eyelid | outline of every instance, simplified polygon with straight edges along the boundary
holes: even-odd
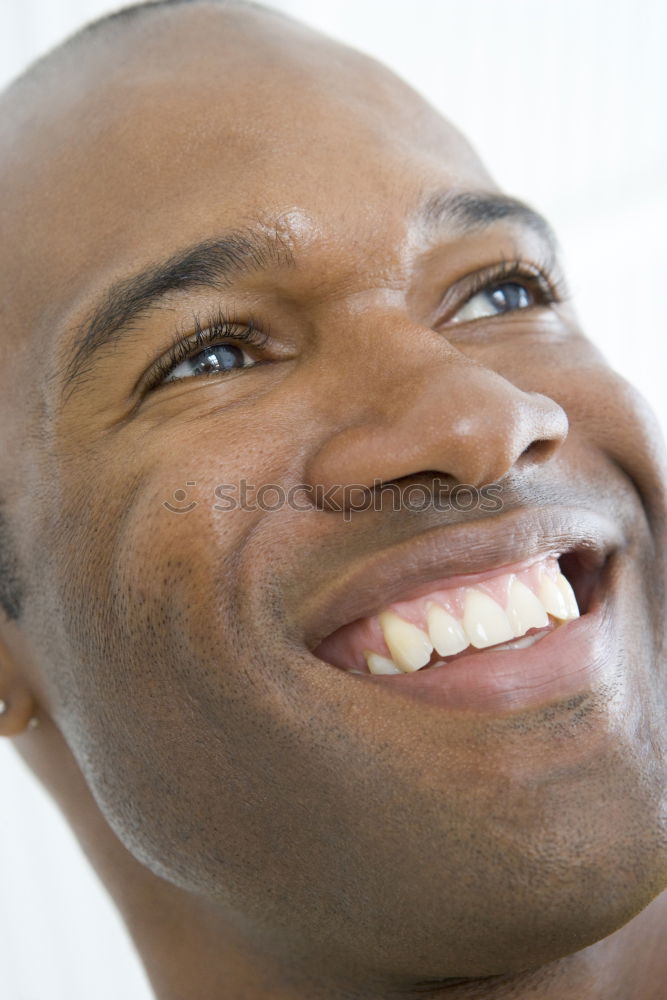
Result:
[[[225,343],[249,345],[256,350],[262,350],[270,340],[270,330],[266,323],[261,329],[250,314],[241,320],[225,313],[219,308],[211,313],[203,316],[195,312],[189,325],[194,332],[187,334],[182,327],[175,334],[169,347],[150,367],[140,379],[136,387],[140,393],[145,394],[158,389],[164,385],[183,381],[187,378],[201,378],[205,376],[188,376],[166,381],[168,375],[183,362],[194,357],[208,347],[219,346]],[[219,375],[232,374],[243,369],[231,369],[228,373],[218,372],[213,374]]]
[[[521,258],[504,259],[498,263],[466,275],[449,286],[438,308],[437,326],[451,324],[453,316],[469,302],[473,297],[481,292],[505,283],[516,282],[534,286],[543,300],[525,309],[564,303],[569,297],[570,293],[561,269],[557,261],[549,260],[535,263]],[[460,325],[477,322],[478,320],[461,321]]]

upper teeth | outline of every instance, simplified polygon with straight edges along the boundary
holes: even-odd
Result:
[[[431,601],[427,607],[427,628],[430,640],[440,656],[454,655],[469,646],[470,640],[465,631],[462,623],[438,604]]]
[[[482,585],[437,592],[414,602],[414,618],[424,625],[408,620],[390,608],[377,616],[390,657],[366,648],[364,652],[369,671],[374,674],[415,672],[429,663],[434,648],[440,656],[453,656],[471,644],[480,649],[520,637],[532,628],[545,628],[549,623],[549,614],[560,622],[580,616],[576,598],[568,581],[557,569],[556,559],[551,557],[520,572],[494,577],[492,589],[496,595],[506,593],[505,608]],[[452,613],[458,607],[460,614]]]
[[[548,623],[548,609],[540,598],[536,596],[530,588],[520,580],[515,578],[510,585],[509,596],[508,614],[513,628],[513,636],[520,636],[533,627],[544,628]]]
[[[395,664],[402,670],[407,672],[416,670],[428,663],[431,657],[433,646],[428,634],[391,611],[387,611],[378,616],[386,643],[391,653]]]
[[[482,648],[514,638],[514,633],[509,618],[496,601],[485,593],[475,588],[470,588],[465,595],[463,625],[472,645],[478,648]]]

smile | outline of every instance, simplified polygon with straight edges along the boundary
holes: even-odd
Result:
[[[319,616],[319,638],[309,644],[313,656],[364,683],[378,684],[385,690],[416,697],[449,708],[491,711],[535,707],[590,692],[614,666],[615,629],[613,607],[619,584],[618,535],[609,523],[587,514],[570,515],[547,509],[528,515],[517,512],[492,524],[476,524],[473,537],[470,528],[448,529],[381,557],[376,565],[340,581],[329,603]],[[536,551],[517,560],[517,539],[527,537]],[[402,553],[407,572],[402,584],[395,574]],[[372,596],[373,580],[386,594],[384,601]],[[482,561],[485,551],[498,563],[484,570]],[[553,543],[558,539],[566,544],[558,550]],[[357,615],[350,614],[356,599]],[[328,617],[329,629],[321,627]]]
[[[317,647],[314,655],[343,669],[377,675],[408,673],[445,665],[454,657],[462,658],[475,649],[499,650],[525,647],[538,641],[555,628],[579,616],[579,609],[573,589],[553,556],[546,556],[529,565],[488,576],[471,586],[437,589],[410,602],[395,602],[377,615],[356,621],[338,630]]]

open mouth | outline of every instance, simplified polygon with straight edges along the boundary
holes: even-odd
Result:
[[[574,619],[587,614],[594,600],[602,569],[601,563],[585,548],[564,553],[549,553],[538,558],[471,576],[468,583],[464,579],[434,581],[429,591],[409,600],[396,600],[373,615],[349,622],[322,640],[312,652],[316,657],[343,670],[360,674],[387,675],[405,674],[443,667],[484,650],[490,652],[528,648]]]

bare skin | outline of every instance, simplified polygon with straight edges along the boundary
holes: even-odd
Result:
[[[279,17],[203,4],[150,14],[129,28],[91,39],[70,59],[4,96],[0,175],[2,228],[0,414],[3,488],[27,584],[23,613],[0,627],[0,727],[56,799],[120,909],[160,1000],[386,1000],[396,997],[661,1000],[667,965],[661,943],[667,930],[665,786],[665,457],[659,430],[643,402],[584,337],[570,302],[542,303],[457,324],[454,317],[471,296],[470,279],[515,256],[541,268],[547,254],[538,231],[510,217],[465,233],[452,219],[418,221],[419,209],[439,192],[499,192],[465,141],[412,91],[377,64]],[[525,557],[537,511],[591,511],[604,520],[609,571],[602,596],[610,635],[578,696],[465,711],[424,705],[316,659],[311,649],[335,582],[395,548],[397,579],[426,531],[446,549],[455,527],[473,559],[480,538],[490,568]],[[245,226],[273,239],[262,268],[215,287],[183,285],[134,319],[130,330],[86,360],[76,381],[65,386],[77,335],[108,286],[197,243]],[[500,483],[504,508],[497,514],[364,510],[347,519],[332,502],[301,509],[215,511],[213,490],[222,483],[330,486],[374,481],[430,484],[436,474],[471,484]],[[218,312],[270,334],[264,347],[244,345],[248,368],[147,387],[147,376],[175,337]],[[181,488],[198,504],[185,515],[163,505]]]

